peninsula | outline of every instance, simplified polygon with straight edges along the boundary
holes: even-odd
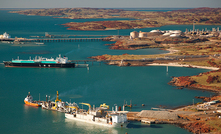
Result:
[[[18,11],[11,11],[11,13],[17,13],[27,15],[53,16],[60,18],[75,19],[79,19],[102,18],[131,18],[136,20],[112,21],[105,21],[99,22],[101,21],[91,22],[72,22],[64,24],[70,30],[98,30],[121,29],[128,29],[139,28],[154,27],[158,27],[166,25],[191,25],[194,21],[196,25],[221,25],[221,8],[204,8],[199,8],[179,10],[164,12],[155,12],[135,11],[131,11],[120,9],[113,9],[91,8],[63,8],[41,9],[22,10]]]

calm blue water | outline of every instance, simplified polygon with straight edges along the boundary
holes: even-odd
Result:
[[[38,108],[26,106],[23,101],[29,91],[33,94],[34,99],[38,100],[40,95],[40,100],[45,100],[45,95],[50,95],[52,100],[55,99],[56,91],[59,91],[60,97],[63,101],[70,101],[79,103],[84,102],[98,106],[102,103],[106,103],[111,106],[115,104],[122,106],[124,102],[132,100],[132,103],[137,105],[132,109],[126,109],[133,111],[140,111],[144,109],[148,109],[162,105],[168,108],[173,108],[178,106],[191,104],[195,96],[209,96],[213,93],[187,89],[179,90],[174,87],[167,84],[171,79],[171,76],[179,76],[194,75],[209,70],[201,69],[182,68],[174,67],[169,67],[169,73],[166,73],[166,67],[126,67],[110,66],[103,64],[95,63],[91,64],[89,70],[85,68],[60,69],[26,68],[5,68],[3,64],[0,64],[0,103],[1,107],[0,114],[0,129],[1,133],[14,133],[18,134],[29,133],[56,133],[60,134],[65,133],[117,133],[121,134],[128,133],[166,133],[170,134],[183,133],[188,133],[187,131],[172,125],[146,125],[139,122],[131,122],[126,129],[103,128],[101,127],[68,120],[64,118],[64,114],[59,112],[44,110]],[[55,57],[59,54],[68,56],[70,60],[79,59],[87,59],[87,57],[105,54],[113,54],[117,55],[126,53],[133,54],[157,54],[167,52],[156,49],[145,49],[132,51],[124,50],[110,50],[104,44],[111,43],[99,41],[97,42],[77,42],[47,43],[37,46],[31,43],[24,46],[0,43],[0,61],[9,60],[18,56],[23,59],[27,59],[31,56]],[[58,24],[69,22],[74,20],[62,19],[55,19],[50,17],[34,16],[27,16],[15,14],[10,14],[5,11],[0,11],[0,33],[8,32],[13,37],[24,37],[28,38],[31,35],[44,35],[44,31],[52,34],[90,34],[105,35],[116,34],[118,30],[102,31],[69,31],[64,27]],[[189,26],[179,26],[165,26],[158,29],[184,29]],[[120,30],[120,35],[129,35],[130,29],[128,30]],[[73,21],[95,21],[101,19],[81,20]],[[195,103],[202,100],[195,99]],[[147,31],[154,28],[146,28]],[[144,107],[140,106],[143,104],[147,105]]]

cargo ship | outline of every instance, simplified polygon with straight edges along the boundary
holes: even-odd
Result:
[[[30,67],[47,68],[73,68],[75,67],[75,63],[69,62],[68,63],[68,58],[64,56],[65,57],[61,57],[61,55],[58,55],[60,56],[55,58],[57,59],[55,59],[51,57],[50,59],[41,57],[39,55],[37,58],[37,56],[33,59],[30,58],[29,60],[25,60],[19,59],[20,58],[13,60],[12,58],[12,61],[3,61],[5,65],[5,67]]]
[[[129,123],[127,119],[127,115],[128,111],[118,111],[116,105],[116,109],[115,112],[112,108],[112,111],[105,111],[110,107],[105,107],[108,105],[104,104],[102,106],[95,108],[92,109],[90,104],[86,103],[81,103],[79,104],[87,105],[89,106],[89,110],[87,111],[80,109],[81,110],[76,109],[76,111],[73,111],[69,113],[65,113],[65,117],[68,119],[70,119],[87,123],[96,124],[94,125],[99,125],[107,127],[126,127],[128,124]]]
[[[27,96],[24,100],[24,103],[31,106],[39,107],[42,106],[35,101],[33,101],[33,97],[30,95],[30,91]]]

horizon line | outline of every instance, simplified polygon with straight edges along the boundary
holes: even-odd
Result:
[[[10,8],[4,7],[0,7],[0,9],[45,9],[60,8],[92,8],[93,10],[93,8],[97,9],[95,8],[104,9],[185,9],[200,8],[216,8],[214,7],[29,7],[31,8],[21,7]],[[217,7],[217,8],[221,8],[221,7]]]

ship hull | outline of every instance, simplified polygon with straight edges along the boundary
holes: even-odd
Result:
[[[65,113],[65,117],[68,119],[79,121],[92,124],[97,125],[108,127],[115,127],[119,128],[122,127],[126,128],[126,127],[129,123],[130,122],[118,123],[109,123],[99,122],[98,120],[98,122],[90,120],[91,119],[87,119],[83,118],[85,119],[75,117],[71,114]]]
[[[42,68],[73,68],[75,67],[75,63],[64,63],[66,64],[58,63],[16,63],[8,62],[4,62],[6,68],[7,67],[27,67]]]

